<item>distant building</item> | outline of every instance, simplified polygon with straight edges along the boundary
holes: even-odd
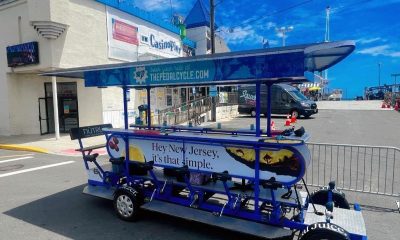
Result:
[[[186,17],[184,22],[186,26],[187,32],[187,37],[192,40],[196,42],[196,55],[207,54],[211,54],[211,44],[210,21],[210,14],[208,1],[206,4],[203,0],[197,0],[195,4]],[[230,51],[225,42],[218,34],[216,34],[215,41],[215,52],[217,53],[226,52]]]
[[[85,88],[82,79],[52,78],[40,76],[41,72],[56,69],[144,60],[190,56],[194,54],[206,54],[208,50],[207,43],[207,26],[199,26],[187,29],[187,37],[182,40],[180,34],[180,28],[133,6],[129,1],[109,0],[84,0],[80,1],[62,0],[0,0],[0,113],[0,135],[41,134],[54,132],[54,113],[52,80],[57,81],[59,127],[62,132],[68,132],[71,127],[82,126],[110,122],[115,126],[122,125],[122,90],[118,88]],[[182,88],[161,88],[152,91],[152,103],[155,103],[155,111],[168,107],[181,104],[187,100],[186,92],[194,92],[190,89]],[[137,114],[137,106],[145,102],[146,94],[142,91],[131,91],[129,107],[130,123]],[[227,49],[225,44],[221,44],[221,49]],[[197,49],[197,43],[202,49]],[[203,35],[197,37],[196,33]]]

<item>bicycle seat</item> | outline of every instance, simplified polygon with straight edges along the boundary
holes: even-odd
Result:
[[[96,158],[100,155],[97,153],[92,154],[86,155],[82,158],[86,161],[92,162],[96,160]]]
[[[115,164],[119,165],[124,163],[125,157],[113,158],[112,156],[109,160],[112,164]]]
[[[214,173],[212,174],[213,178],[217,179],[215,180],[221,180],[219,181],[225,182],[229,180],[231,180],[231,176],[230,176],[228,171],[225,171],[221,173]]]

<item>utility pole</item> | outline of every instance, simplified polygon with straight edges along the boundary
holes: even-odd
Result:
[[[397,85],[397,77],[400,76],[400,73],[396,73],[391,75],[393,78],[394,76],[394,85],[393,92],[397,91],[397,89],[399,89]]]
[[[326,9],[326,21],[325,36],[324,40],[325,42],[329,42],[330,40],[330,6],[327,6]],[[321,80],[322,93],[323,94],[325,94],[325,85],[322,81],[324,81],[328,80],[328,69],[327,69],[323,71],[324,80]]]
[[[215,24],[214,25],[215,19],[215,9],[214,0],[210,0],[210,31],[211,37],[210,35],[211,43],[211,54],[214,54],[215,52],[215,28],[214,30]],[[216,121],[216,97],[214,96],[212,96],[211,117],[211,121],[214,122]]]
[[[211,38],[211,54],[214,54],[215,52],[215,28],[214,30],[215,24],[215,9],[214,0],[210,0],[210,20]]]

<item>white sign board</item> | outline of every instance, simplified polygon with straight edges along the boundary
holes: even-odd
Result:
[[[118,10],[111,7],[107,7],[107,20],[108,50],[109,58],[110,58],[128,61],[136,61],[140,55],[154,55],[163,58],[179,57],[183,56],[183,47],[179,35],[136,17]]]
[[[203,143],[176,141],[152,139],[129,139],[129,157],[131,161],[146,162],[153,161],[155,165],[160,166],[176,167],[178,168],[186,165],[189,169],[206,172],[214,172],[221,173],[227,170],[230,175],[253,178],[255,177],[255,150],[250,146],[240,146],[240,144],[231,145],[217,144],[212,145]],[[289,184],[297,181],[303,177],[304,172],[310,161],[310,156],[307,146],[305,144],[293,146],[300,154],[300,156],[288,149],[276,148],[260,148],[260,179],[268,180],[272,178],[279,182]],[[117,135],[111,138],[107,145],[111,157],[118,158],[125,155],[125,142],[122,137]]]

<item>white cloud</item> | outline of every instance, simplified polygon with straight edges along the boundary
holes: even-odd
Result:
[[[225,27],[223,26],[219,29],[221,29],[221,34],[220,34],[224,40],[228,43],[235,44],[237,44],[244,41],[258,42],[261,44],[263,38],[261,35],[257,34],[255,28],[254,30],[253,26],[247,25],[249,26],[242,27],[238,27],[234,28],[232,32],[229,32],[229,27]]]
[[[361,44],[367,44],[383,40],[384,39],[379,38],[381,37],[377,37],[375,38],[361,38],[356,40],[356,42],[360,43]]]
[[[171,5],[169,0],[150,0],[152,1],[147,0],[145,1],[137,1],[137,3],[138,7],[143,9],[147,11],[160,11],[169,10],[171,9]],[[181,6],[180,1],[173,0],[175,1],[171,1],[173,10],[179,9]]]
[[[268,30],[272,29],[270,28],[275,28],[277,26],[276,23],[272,22],[267,22],[267,24],[266,25]]]
[[[386,44],[385,45],[375,46],[376,47],[365,48],[356,52],[359,54],[362,54],[374,56],[380,56],[378,55],[393,57],[400,57],[400,51],[395,51],[392,49],[391,49],[390,45]]]

